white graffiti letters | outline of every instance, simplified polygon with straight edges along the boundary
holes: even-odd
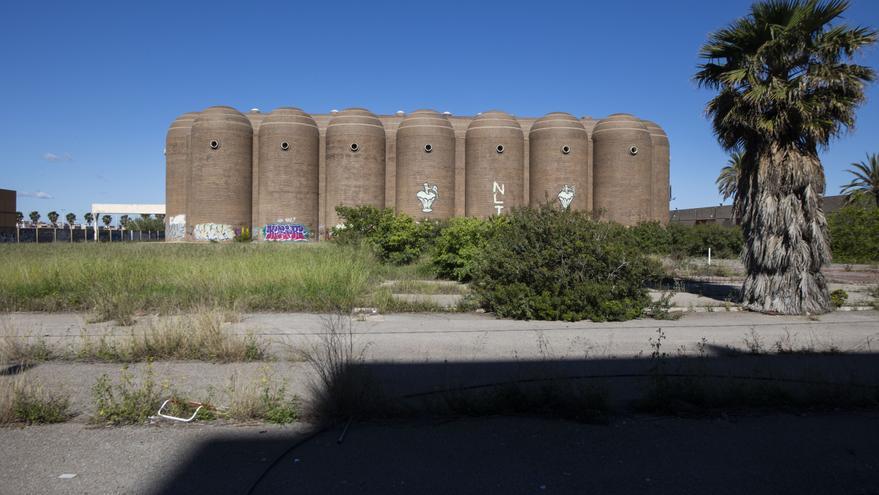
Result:
[[[197,224],[193,231],[193,235],[196,240],[219,241],[232,240],[235,236],[235,232],[231,225],[223,224],[206,223],[204,224]]]
[[[563,209],[567,209],[573,201],[575,194],[575,187],[566,184],[558,194],[558,199],[562,208]]]
[[[503,198],[505,194],[505,185],[494,180],[492,188],[493,198],[493,204],[496,211],[499,216],[501,214],[504,207],[504,202]]]
[[[185,233],[186,218],[185,214],[182,214],[170,217],[166,230],[166,238],[169,239],[183,240]]]

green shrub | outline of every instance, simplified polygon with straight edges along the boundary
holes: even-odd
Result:
[[[830,232],[833,261],[840,263],[870,263],[879,261],[879,208],[868,208],[856,205],[852,205],[840,209],[827,217]]]
[[[341,224],[333,229],[333,239],[341,244],[364,244],[369,246],[378,259],[384,262],[400,265],[411,263],[420,257],[431,238],[436,237],[440,227],[440,223],[429,221],[419,223],[405,214],[395,215],[391,209],[380,209],[370,206],[346,207],[340,206],[335,209],[342,220]]]
[[[596,222],[586,213],[560,210],[546,207],[514,209],[503,222],[497,223],[477,259],[473,277],[473,289],[483,306],[502,317],[551,320],[624,320],[639,317],[650,301],[643,284],[659,270],[654,263],[634,247],[625,228],[617,224]]]
[[[108,375],[104,374],[97,380],[92,389],[97,411],[94,420],[98,422],[104,422],[116,425],[143,423],[158,410],[161,401],[163,388],[155,381],[152,364],[148,364],[143,377],[140,383],[135,383],[133,375],[127,367],[123,367],[118,385],[114,385]]]
[[[432,266],[439,277],[465,282],[472,278],[476,257],[485,246],[493,225],[497,223],[497,219],[493,221],[467,217],[459,217],[451,219],[432,245]],[[496,219],[501,217],[491,217]]]
[[[707,256],[708,249],[711,248],[713,257],[720,258],[736,258],[740,256],[744,243],[742,232],[739,227],[727,227],[716,224],[705,224],[690,226],[675,224],[670,224],[667,229],[669,233],[671,243],[669,253],[673,256]]]
[[[841,289],[836,289],[830,293],[831,301],[834,307],[838,308],[845,305],[848,299],[848,294],[845,290]]]
[[[636,247],[650,254],[664,255],[670,253],[672,237],[670,229],[655,221],[649,222],[642,222],[628,230],[631,240],[635,243]]]

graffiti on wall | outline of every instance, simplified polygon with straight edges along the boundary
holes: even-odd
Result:
[[[502,213],[504,206],[505,185],[494,180],[492,188],[493,198],[493,205],[498,215]]]
[[[185,233],[185,227],[186,221],[185,214],[182,214],[170,217],[166,230],[166,239],[173,240],[183,240]]]
[[[204,224],[196,224],[193,230],[193,235],[196,240],[209,241],[220,241],[233,240],[235,236],[235,231],[231,225],[224,224],[204,223]]]
[[[573,201],[575,194],[575,187],[566,184],[558,194],[558,199],[562,208],[563,209],[567,209]]]
[[[304,225],[298,224],[268,224],[263,227],[263,238],[267,241],[275,241],[288,242],[307,241],[309,237],[309,231]]]
[[[416,197],[421,204],[422,212],[427,213],[432,212],[432,206],[438,197],[438,186],[435,184],[431,185],[426,182],[423,185],[423,189],[416,193]]]

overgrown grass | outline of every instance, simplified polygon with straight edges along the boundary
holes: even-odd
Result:
[[[11,378],[0,378],[0,424],[21,423],[31,424],[40,423],[56,423],[66,421],[71,415],[69,408],[69,397],[65,394],[45,388],[40,384],[31,380],[25,375],[21,375]]]
[[[405,267],[382,265],[365,249],[334,245],[295,246],[272,244],[74,244],[57,243],[48,245],[0,245],[0,311],[91,311],[96,320],[115,320],[121,323],[130,323],[133,314],[145,311],[172,313],[199,307],[221,307],[244,311],[302,311],[325,312],[350,309],[359,306],[374,306],[371,295],[382,280],[430,277],[427,262]]]
[[[138,362],[150,360],[196,360],[216,362],[233,362],[269,360],[268,343],[264,339],[248,334],[240,335],[231,331],[226,323],[237,320],[238,316],[234,313],[218,309],[198,309],[191,315],[175,316],[150,322],[145,329],[132,329],[125,335],[106,335],[95,337],[83,334],[78,340],[66,346],[48,344],[44,338],[25,336],[10,332],[0,338],[0,362],[30,363],[53,360],[68,360],[114,362]]]
[[[228,405],[223,414],[231,419],[241,421],[249,421],[253,420],[284,424],[296,421],[300,416],[300,402],[298,398],[287,393],[286,383],[276,381],[267,368],[263,370],[257,382],[243,382],[237,374],[233,374],[227,387]]]

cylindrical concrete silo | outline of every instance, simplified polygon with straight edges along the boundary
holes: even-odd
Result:
[[[298,241],[310,239],[317,233],[319,204],[318,199],[319,177],[319,133],[317,125],[310,115],[297,108],[278,108],[265,117],[259,128],[259,158],[257,214],[257,224],[253,226],[260,240],[275,241]]]
[[[592,132],[594,151],[593,173],[594,211],[604,219],[618,222],[628,226],[651,219],[652,172],[652,144],[649,132],[639,119],[629,114],[614,114],[598,122]]]
[[[650,135],[652,142],[652,185],[651,218],[665,225],[669,223],[669,213],[670,149],[668,137],[661,127],[652,121],[642,120]]]
[[[223,106],[215,106],[202,111],[192,126],[190,149],[192,158],[190,177],[190,193],[188,197],[187,234],[190,239],[202,241],[219,241],[232,240],[236,233],[251,227],[252,163],[253,131],[249,120],[235,109]]]
[[[445,219],[454,216],[455,198],[455,132],[446,116],[431,110],[418,110],[405,117],[399,125],[396,135],[396,193],[395,197],[396,211],[418,218],[428,218]]]
[[[465,145],[465,212],[466,216],[483,217],[508,212],[512,207],[524,206],[524,136],[520,126],[513,116],[499,111],[490,111],[476,116],[470,123],[466,132]]]
[[[385,167],[386,149],[385,132],[380,120],[373,114],[367,110],[359,108],[351,108],[335,114],[328,123],[326,134],[326,185],[325,202],[327,227],[331,228],[340,222],[334,208],[339,205],[350,206],[370,205],[381,208],[385,207]]]
[[[187,198],[189,188],[191,128],[198,114],[197,112],[189,112],[178,117],[170,126],[166,136],[165,155],[166,162],[165,237],[166,241],[182,241],[185,235]]]
[[[566,209],[588,210],[592,194],[592,184],[589,163],[590,150],[587,132],[578,119],[567,113],[554,111],[539,119],[532,125],[529,135],[529,204],[534,207],[547,201]]]

